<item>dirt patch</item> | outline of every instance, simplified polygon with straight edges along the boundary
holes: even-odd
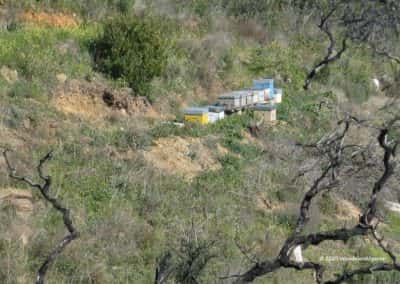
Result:
[[[347,98],[343,98],[345,95],[339,96],[338,94],[338,98],[341,105],[341,109],[344,111],[349,112],[358,117],[369,119],[373,119],[376,115],[379,110],[391,102],[391,98],[383,95],[374,95],[370,96],[367,100],[361,103],[352,103],[347,100]]]
[[[204,145],[204,141],[200,138],[176,137],[171,137],[167,138],[162,138],[155,141],[155,146],[150,147],[147,151],[143,151],[143,155],[146,160],[155,167],[160,169],[168,173],[178,175],[190,180],[199,174],[204,171],[212,171],[220,169],[221,165],[217,159],[219,155],[223,155],[227,153],[226,149],[219,145],[216,152],[211,151],[211,149]]]
[[[128,88],[113,90],[109,88],[105,85],[99,82],[89,82],[82,80],[71,80],[59,86],[54,92],[52,102],[56,109],[64,113],[74,115],[87,120],[101,120],[116,115],[141,115],[153,118],[158,118],[159,114],[154,110],[146,98],[134,96],[132,90]]]
[[[25,217],[29,216],[32,212],[33,210],[32,195],[31,191],[19,189],[8,188],[6,189],[1,189],[0,192],[0,204],[7,203],[15,207],[17,215],[21,217]]]
[[[79,26],[79,21],[75,14],[69,15],[71,14],[55,13],[37,12],[31,11],[19,13],[18,17],[21,21],[35,24],[41,26],[50,26],[64,28],[73,28]]]
[[[32,195],[31,191],[27,190],[18,189],[10,188],[0,189],[0,205],[5,206],[10,205],[15,211],[16,215],[16,219],[12,223],[10,227],[10,236],[17,236],[22,242],[25,246],[27,244],[33,232],[32,231],[28,224],[28,218],[32,213],[34,208],[33,206]]]
[[[261,141],[252,135],[247,131],[242,131],[243,141],[243,143],[253,145],[258,147],[262,147],[263,145]]]
[[[361,214],[361,210],[351,202],[344,199],[338,199],[334,202],[336,202],[337,217],[342,220],[355,219],[359,220],[358,219]]]

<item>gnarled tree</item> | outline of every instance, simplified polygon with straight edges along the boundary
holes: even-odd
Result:
[[[368,122],[360,120],[347,114],[345,119],[339,121],[338,129],[323,138],[315,144],[305,145],[299,145],[308,149],[312,149],[318,152],[322,166],[322,170],[319,176],[312,184],[303,197],[294,230],[284,242],[278,255],[272,259],[257,262],[243,274],[237,275],[235,283],[244,283],[251,282],[257,278],[280,269],[310,270],[315,271],[315,279],[317,283],[341,283],[361,274],[368,274],[378,271],[389,271],[393,270],[400,271],[400,267],[395,254],[388,246],[378,231],[380,217],[378,213],[377,198],[396,171],[396,153],[400,138],[393,134],[400,128],[400,116],[395,116],[382,125],[378,130],[376,139],[377,143],[373,143],[366,145],[350,144],[346,143],[346,138],[353,125],[360,127],[369,127]],[[332,230],[313,233],[305,233],[304,229],[310,218],[310,208],[313,201],[324,192],[336,190],[345,183],[348,178],[362,171],[368,172],[372,168],[378,167],[382,171],[371,187],[369,199],[365,205],[356,225],[349,228],[339,228]],[[377,247],[381,248],[389,256],[390,262],[379,262],[357,268],[352,270],[338,271],[336,278],[327,280],[324,274],[326,267],[322,262],[310,261],[300,262],[292,260],[291,256],[296,247],[300,246],[306,249],[311,246],[318,246],[326,241],[344,242],[357,237],[369,237],[375,241]],[[381,151],[380,157],[381,161],[379,166],[376,153]],[[358,164],[356,157],[360,157],[363,162]]]
[[[50,266],[66,247],[70,243],[80,235],[73,223],[70,214],[70,210],[63,205],[57,198],[51,195],[50,190],[52,184],[52,180],[50,176],[44,174],[43,167],[47,161],[49,161],[52,157],[52,152],[47,153],[39,162],[37,168],[37,173],[42,182],[36,182],[26,176],[17,175],[16,169],[12,165],[9,159],[7,150],[3,150],[3,154],[8,170],[9,175],[11,178],[24,183],[35,189],[39,190],[43,198],[52,205],[54,209],[58,211],[62,215],[63,221],[68,233],[53,249],[49,255],[46,258],[38,270],[35,282],[37,284],[43,284],[48,270]]]

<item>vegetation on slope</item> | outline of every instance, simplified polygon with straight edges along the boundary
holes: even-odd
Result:
[[[57,260],[48,277],[48,283],[148,283],[154,280],[155,267],[161,258],[170,252],[174,266],[181,268],[173,281],[187,283],[187,268],[190,257],[198,247],[203,254],[196,264],[199,268],[195,275],[198,282],[210,283],[222,276],[235,274],[250,263],[243,251],[259,259],[274,256],[279,245],[293,229],[299,201],[309,180],[292,181],[303,160],[313,159],[295,147],[293,141],[307,142],[321,137],[336,121],[336,108],[320,107],[320,100],[336,107],[340,93],[346,104],[365,101],[372,93],[369,84],[370,78],[391,67],[373,58],[368,50],[358,49],[333,65],[316,80],[322,84],[307,92],[302,87],[307,71],[324,51],[323,38],[310,26],[307,33],[294,35],[293,11],[280,8],[284,1],[170,1],[164,7],[162,1],[99,1],[13,1],[1,7],[15,13],[13,29],[0,31],[0,64],[18,72],[18,79],[10,82],[0,75],[0,129],[2,145],[15,150],[14,160],[21,160],[17,168],[28,175],[36,160],[51,148],[55,149],[54,159],[47,168],[54,181],[54,192],[71,208],[74,221],[81,232],[80,238]],[[164,52],[156,63],[163,65],[161,69],[150,61],[150,72],[137,77],[134,58],[138,53],[123,53],[123,58],[113,53],[107,57],[106,70],[116,65],[132,88],[149,96],[158,110],[178,115],[185,104],[208,103],[223,91],[248,86],[256,77],[273,77],[284,90],[284,101],[279,110],[279,125],[263,126],[254,142],[248,131],[257,120],[253,113],[236,116],[206,127],[191,126],[179,128],[144,117],[125,116],[117,114],[104,122],[91,121],[59,112],[52,105],[54,88],[63,84],[56,76],[63,73],[68,80],[101,81],[116,89],[127,84],[97,72],[90,44],[103,36],[124,42],[125,32],[118,36],[101,27],[103,18],[114,17],[113,21],[123,26],[133,24],[119,19],[121,14],[136,13],[133,25],[143,26],[147,36],[147,22],[155,21],[157,33],[161,29],[171,43],[164,63]],[[34,233],[27,247],[23,247],[14,239],[0,238],[0,281],[5,283],[30,282],[50,247],[65,232],[59,216],[43,203],[35,192],[35,213],[30,219]],[[227,148],[230,153],[220,157],[221,169],[203,173],[189,181],[154,168],[139,153],[159,138],[173,135],[211,138],[212,147],[216,142]],[[79,15],[81,23],[75,27],[44,26],[20,20],[17,14],[25,9]],[[311,273],[286,271],[262,278],[259,283],[309,283],[313,277]],[[325,221],[314,226],[328,228],[342,222],[330,217],[338,209],[330,203],[333,197],[327,196],[314,210],[314,216]],[[327,244],[319,251],[311,250],[306,257],[311,258],[334,251],[340,251],[345,255],[362,255],[366,242],[347,247],[337,244]],[[0,161],[0,188],[24,186],[8,178]],[[2,204],[2,232],[9,228],[14,212]],[[392,218],[393,230],[398,230],[396,220]],[[152,4],[143,9],[139,2]],[[156,38],[155,46],[163,44]],[[209,261],[204,267],[204,258]],[[367,254],[380,254],[372,251]]]

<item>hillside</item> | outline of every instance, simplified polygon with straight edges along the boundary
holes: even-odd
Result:
[[[19,174],[41,180],[36,171],[38,161],[53,149],[53,158],[43,167],[52,180],[51,193],[71,211],[72,221],[80,233],[57,258],[48,271],[45,283],[154,283],[156,269],[164,265],[174,271],[165,283],[232,283],[236,278],[227,276],[243,274],[256,263],[277,256],[282,245],[295,229],[301,202],[305,194],[329,165],[328,141],[337,135],[347,118],[351,121],[351,129],[342,143],[360,146],[347,156],[349,163],[343,162],[339,187],[316,196],[310,209],[311,218],[303,231],[310,233],[350,227],[357,225],[377,181],[386,168],[381,163],[384,151],[376,141],[381,124],[398,114],[397,92],[399,64],[387,57],[378,55],[365,45],[349,40],[349,51],[316,75],[307,91],[303,87],[309,71],[326,54],[327,38],[309,18],[300,16],[291,1],[182,1],[178,0],[70,1],[0,1],[0,148],[10,150],[9,157]],[[39,191],[9,177],[6,160],[0,157],[0,283],[33,283],[40,265],[66,233],[61,215],[42,197]],[[191,124],[180,127],[170,122],[183,120],[183,109],[189,106],[210,104],[222,93],[247,87],[257,78],[273,78],[284,91],[283,101],[278,107],[277,122],[259,124],[258,113],[247,111],[206,126]],[[316,246],[310,244],[303,247],[303,259],[317,261],[324,257],[376,257],[390,262],[390,258],[372,237],[359,236],[344,242],[328,241]],[[395,169],[378,198],[382,232],[396,253],[400,248],[400,214],[384,206],[386,201],[399,202],[399,172]],[[299,269],[280,269],[256,279],[253,283],[313,283],[315,271]],[[399,272],[391,271],[353,277],[350,283],[397,283],[400,279]],[[358,267],[358,262],[327,261],[325,274],[328,280],[344,270]],[[382,83],[392,84],[384,90],[375,87],[372,78],[380,78]],[[129,23],[134,27],[125,34],[118,28]],[[398,141],[399,134],[396,127],[388,138]],[[126,59],[113,54],[114,50],[125,51]],[[127,35],[135,34],[140,40],[129,41]],[[350,114],[360,120],[355,124]],[[305,146],[319,142],[318,147]],[[107,48],[111,41],[115,48]]]

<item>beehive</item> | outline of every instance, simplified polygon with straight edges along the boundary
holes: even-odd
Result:
[[[208,123],[214,123],[218,121],[219,120],[219,116],[218,113],[210,112],[208,114]]]
[[[260,79],[258,80],[253,80],[253,89],[263,90],[268,89],[271,96],[272,95],[274,94],[274,80],[272,79]]]
[[[254,100],[255,98],[255,103],[260,103],[265,101],[265,94],[264,90],[260,90],[252,89],[253,95],[255,96]]]
[[[245,107],[246,105],[252,101],[251,92],[252,91],[246,90],[238,90],[240,91],[235,91],[232,93],[239,95],[241,99],[241,108]]]
[[[189,108],[185,109],[184,114],[184,120],[187,122],[193,123],[197,123],[203,125],[208,124],[209,121],[207,120],[209,119],[208,114],[208,108],[207,108],[191,107],[193,108]]]
[[[240,94],[236,94],[232,92],[231,93],[227,93],[218,97],[218,103],[222,106],[224,106],[226,110],[231,110],[240,108],[242,104],[242,98]]]
[[[268,103],[269,104],[257,104],[254,109],[255,109],[255,111],[260,113],[263,117],[265,122],[266,121],[269,122],[276,121],[277,117],[277,113],[276,106],[277,105]]]
[[[275,95],[273,99],[274,102],[279,104],[280,103],[282,102],[282,89],[275,89]]]
[[[245,107],[247,102],[247,96],[252,92],[248,91],[242,91],[235,91],[219,96],[218,101],[219,105],[224,106],[226,111],[227,110],[229,111],[234,110],[238,110]]]
[[[225,115],[225,108],[221,106],[209,106],[208,108],[209,114],[211,113],[215,113],[218,119],[219,120],[224,119]]]
[[[253,85],[252,89],[255,90],[263,91],[264,93],[264,97],[263,101],[269,101],[274,99],[275,92],[274,91],[274,80],[272,79],[261,79],[259,80],[253,80]]]
[[[265,121],[269,122],[276,121],[277,117],[277,113],[276,109],[272,109],[274,110],[265,111],[264,116]]]
[[[250,93],[246,95],[246,105],[252,105],[254,102],[254,95],[251,93]]]
[[[218,106],[208,106],[208,122],[210,123],[214,123],[219,120],[223,119],[225,114],[224,109],[224,107]]]

